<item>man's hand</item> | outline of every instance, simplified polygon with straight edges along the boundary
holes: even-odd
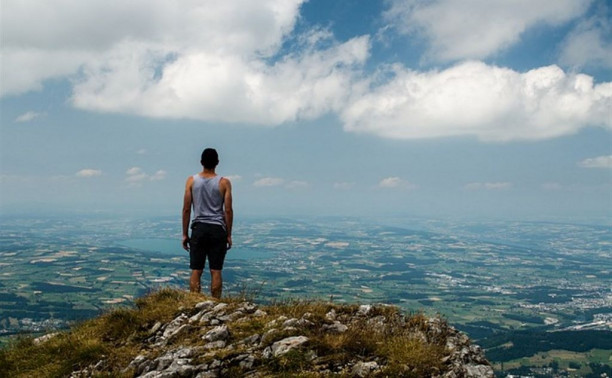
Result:
[[[227,250],[230,250],[232,247],[232,237],[228,235],[227,240]]]
[[[183,236],[182,241],[182,248],[189,252],[190,246],[189,247],[190,240],[188,236]]]

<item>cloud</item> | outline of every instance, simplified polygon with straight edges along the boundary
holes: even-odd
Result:
[[[417,72],[394,66],[391,80],[359,96],[354,97],[341,115],[346,131],[375,134],[386,138],[407,139],[459,136],[475,136],[484,141],[541,140],[575,133],[583,127],[590,125],[612,128],[612,119],[609,112],[612,105],[612,82],[593,85],[593,77],[581,74],[567,74],[557,66],[542,67],[522,73],[506,68],[491,66],[481,62],[465,62],[440,71]]]
[[[73,104],[80,108],[105,112],[131,113],[151,117],[169,117],[198,119],[207,121],[269,125],[276,125],[301,119],[311,119],[326,113],[339,110],[350,92],[354,81],[354,66],[362,64],[366,59],[369,46],[368,37],[360,37],[321,51],[311,46],[285,56],[271,65],[259,57],[246,57],[205,51],[180,53],[157,68],[150,66],[153,59],[148,52],[134,53],[140,47],[129,44],[117,47],[116,56],[89,70],[83,79],[74,86]],[[159,79],[155,77],[155,70],[161,72]]]
[[[91,169],[83,169],[79,171],[75,174],[78,177],[84,178],[88,178],[100,176],[102,175],[102,171],[101,170]]]
[[[149,175],[139,167],[131,167],[126,172],[126,176],[125,181],[129,183],[132,186],[136,186],[140,185],[143,181],[158,181],[166,179],[167,172],[163,170],[159,170],[154,173],[155,174]]]
[[[159,170],[149,177],[150,182],[151,181],[156,181],[163,180],[166,178],[167,172],[163,170]]]
[[[82,67],[87,71],[96,60],[106,62],[110,59],[122,59],[111,53],[119,46],[131,40],[136,49],[122,58],[129,59],[147,50],[153,57],[163,56],[168,53],[198,52],[202,51],[220,54],[241,55],[255,53],[269,55],[279,47],[285,35],[293,29],[302,0],[265,0],[254,2],[236,0],[219,2],[170,2],[162,0],[135,0],[130,2],[94,0],[83,2],[76,0],[55,0],[42,3],[7,0],[2,2],[3,67],[21,77],[3,76],[4,90],[23,91],[39,88],[43,79],[72,74]],[[111,28],[106,20],[113,20]]]
[[[15,120],[15,122],[20,123],[28,122],[45,115],[45,113],[40,113],[32,111],[29,111],[25,113],[18,116]]]
[[[562,44],[561,49],[560,59],[562,63],[574,67],[600,67],[608,69],[612,68],[612,34],[612,25],[610,21],[611,14],[609,8],[603,4],[598,7],[598,11],[596,15],[588,19],[580,21],[571,32],[566,37]]]
[[[398,177],[388,177],[383,179],[379,182],[378,187],[383,188],[387,188],[387,189],[391,188],[406,189],[415,189],[416,185],[412,184],[409,182]]]
[[[578,163],[579,166],[585,168],[605,168],[609,169],[612,168],[612,155],[605,156],[601,156],[593,158],[589,158],[582,161]]]
[[[281,178],[269,177],[265,177],[255,181],[252,186],[259,187],[266,187],[279,186],[284,184],[285,180]]]
[[[451,61],[465,59],[479,59],[488,57],[520,41],[521,34],[530,28],[541,24],[561,25],[582,15],[588,10],[591,0],[560,0],[540,1],[518,0],[501,1],[475,0],[466,1],[444,0],[425,1],[419,0],[391,0],[389,9],[385,12],[385,17],[400,33],[413,36],[417,35],[423,37],[429,44],[426,55],[431,59],[438,61]]]
[[[285,179],[276,177],[264,177],[257,180],[253,183],[253,186],[258,187],[277,187],[282,186],[287,189],[294,190],[309,188],[310,184],[308,182],[300,180],[291,180],[289,181]]]
[[[17,94],[41,89],[44,81],[53,78],[69,77],[73,84],[72,104],[78,108],[103,112],[128,113],[152,117],[188,118],[220,122],[239,122],[272,125],[303,119],[310,119],[341,108],[351,90],[357,70],[368,58],[369,38],[364,35],[339,44],[327,30],[315,29],[292,35],[303,0],[269,0],[253,1],[231,0],[219,2],[170,2],[163,0],[138,0],[127,2],[56,0],[42,4],[8,0],[3,2],[2,23],[2,94]],[[282,44],[290,39],[296,45],[290,50],[281,50]],[[103,20],[113,20],[111,29]]]
[[[227,178],[231,182],[235,182],[240,181],[242,180],[242,176],[238,175],[228,175],[223,177]]]
[[[512,184],[508,182],[476,182],[470,183],[465,185],[465,189],[474,191],[477,190],[502,190],[510,188]]]

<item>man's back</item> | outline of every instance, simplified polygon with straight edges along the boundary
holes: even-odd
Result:
[[[193,223],[204,223],[221,225],[224,229],[226,228],[224,212],[224,197],[220,190],[220,182],[222,177],[218,175],[210,177],[204,177],[199,174],[193,175],[192,192],[193,210],[194,212]]]

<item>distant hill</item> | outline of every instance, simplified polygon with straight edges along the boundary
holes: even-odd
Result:
[[[13,341],[11,346],[0,351],[0,377],[9,377],[246,377],[290,376],[309,377],[330,376],[363,377],[395,376],[416,377],[432,376],[445,377],[493,377],[493,370],[479,347],[440,318],[427,318],[421,314],[405,315],[394,306],[382,305],[343,305],[313,301],[286,301],[261,307],[242,298],[233,298],[216,301],[202,295],[169,289],[163,289],[136,300],[133,308],[118,308],[75,326],[69,331],[47,335],[36,339],[24,338]]]

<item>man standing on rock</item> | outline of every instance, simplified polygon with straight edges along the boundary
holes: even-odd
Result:
[[[231,182],[227,179],[216,174],[215,169],[219,162],[217,151],[211,148],[206,148],[201,155],[202,172],[188,178],[186,184],[182,214],[182,247],[190,253],[190,267],[192,271],[190,279],[190,292],[201,292],[201,278],[207,257],[208,258],[211,277],[211,295],[216,298],[220,298],[222,291],[222,271],[225,255],[232,245],[232,239],[231,235],[233,220]],[[191,224],[191,238],[188,232],[192,206],[194,214]]]

